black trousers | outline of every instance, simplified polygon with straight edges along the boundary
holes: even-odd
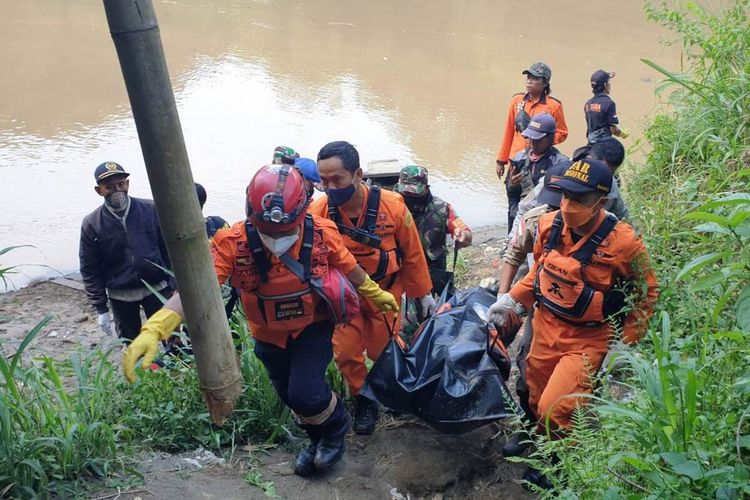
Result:
[[[143,308],[147,319],[162,307],[162,302],[155,294],[151,294],[139,301],[131,302],[110,299],[116,330],[120,338],[131,340],[135,339],[139,333],[142,325],[140,313],[141,306]],[[171,288],[166,288],[160,291],[160,294],[168,298],[172,293]]]
[[[326,370],[333,357],[332,337],[333,324],[324,322],[311,324],[295,339],[289,338],[285,349],[256,339],[254,353],[264,365],[279,398],[298,415],[305,417],[311,417],[319,414],[326,410],[331,402],[332,391],[326,380]],[[300,425],[313,440],[339,437],[348,431],[349,417],[340,398],[332,414],[321,425]]]

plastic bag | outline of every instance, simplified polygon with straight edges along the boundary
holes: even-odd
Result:
[[[473,288],[452,297],[450,310],[433,316],[420,327],[411,346],[405,351],[393,338],[372,368],[361,393],[394,410],[413,413],[441,432],[452,434],[463,433],[491,422],[517,414],[517,408],[505,384],[510,368],[510,361],[504,347],[497,349],[499,340],[485,321],[487,309],[495,300],[495,295],[482,288]]]

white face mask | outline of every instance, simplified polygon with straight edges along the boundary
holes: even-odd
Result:
[[[299,228],[295,234],[276,238],[259,232],[258,233],[263,244],[267,249],[277,257],[281,256],[291,248],[299,238]]]

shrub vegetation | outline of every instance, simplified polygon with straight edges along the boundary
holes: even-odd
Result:
[[[677,71],[647,60],[642,61],[665,76],[662,88],[669,103],[645,131],[651,149],[643,165],[630,165],[627,199],[648,247],[661,284],[661,297],[650,331],[640,344],[619,356],[625,365],[622,382],[604,382],[588,412],[578,414],[576,428],[566,440],[542,443],[535,458],[543,463],[558,488],[553,497],[582,498],[744,498],[750,495],[750,192],[750,26],[748,19],[750,0],[737,0],[722,10],[711,11],[697,2],[646,4],[647,17],[670,29],[682,46],[685,68]]]

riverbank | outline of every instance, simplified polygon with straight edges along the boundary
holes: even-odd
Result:
[[[112,340],[101,333],[96,323],[96,315],[86,299],[79,273],[73,273],[62,277],[36,282],[20,289],[0,294],[0,337],[7,356],[13,353],[23,340],[29,330],[48,315],[53,316],[43,331],[29,347],[27,352],[33,357],[48,356],[58,360],[67,359],[71,351],[80,348],[92,348]],[[500,251],[504,244],[506,228],[502,226],[485,226],[474,230],[474,246],[461,250],[458,267],[457,280],[459,288],[478,286],[483,279],[496,277],[500,266]]]
[[[501,422],[461,436],[449,436],[438,433],[417,419],[385,413],[372,437],[349,435],[347,455],[331,474],[308,481],[292,474],[291,465],[299,439],[289,435],[281,444],[263,445],[263,441],[241,440],[208,451],[200,445],[180,452],[159,451],[171,445],[120,448],[115,459],[127,465],[121,471],[99,481],[89,476],[70,491],[98,498],[113,497],[126,498],[263,498],[272,493],[283,498],[381,498],[410,499],[473,498],[532,498],[519,484],[524,465],[505,462],[499,450],[512,429]],[[25,348],[24,359],[28,362],[47,364],[54,362],[62,374],[62,383],[76,391],[78,384],[74,376],[77,355],[84,358],[101,351],[107,352],[104,363],[115,371],[110,378],[122,387],[110,390],[110,403],[116,406],[119,398],[131,398],[118,370],[121,350],[116,340],[100,333],[79,281],[66,279],[36,283],[19,290],[0,295],[0,336],[4,357],[9,360],[31,329],[48,315],[52,318]],[[476,286],[481,280],[496,277],[505,228],[480,228],[475,231],[475,245],[461,251],[457,274],[459,287]],[[142,403],[136,408],[124,408],[123,425],[138,425],[138,414],[153,412],[157,420],[167,400],[161,401],[162,392],[135,388]],[[169,385],[185,383],[183,371],[165,379]],[[190,414],[177,403],[177,418],[190,418]],[[170,422],[162,422],[153,432],[160,433]],[[177,435],[174,442],[191,441]],[[194,407],[205,412],[199,399]]]

